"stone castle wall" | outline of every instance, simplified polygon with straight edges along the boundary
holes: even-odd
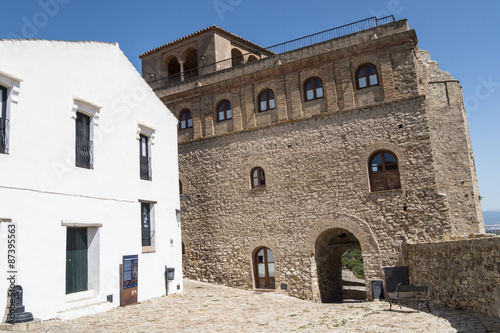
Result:
[[[426,283],[430,284],[431,300],[448,306],[466,309],[471,311],[484,313],[500,318],[500,237],[466,239],[443,242],[420,244],[410,244],[405,247],[407,255],[410,275],[410,282],[419,285]]]

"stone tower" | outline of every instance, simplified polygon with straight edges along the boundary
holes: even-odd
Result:
[[[417,45],[417,37],[406,21],[389,18],[369,19],[264,49],[215,25],[142,54],[143,75],[164,103],[179,119],[179,153],[185,276],[190,278],[237,287],[270,289],[298,297],[328,302],[343,300],[340,257],[346,249],[362,249],[367,293],[370,297],[370,280],[384,280],[383,267],[405,265],[401,250],[406,242],[429,242],[457,235],[484,232],[477,182],[460,83],[438,67]]]

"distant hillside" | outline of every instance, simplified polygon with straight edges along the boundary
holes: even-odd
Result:
[[[500,231],[500,211],[483,211],[483,213],[485,228],[487,232],[496,231]]]
[[[484,221],[485,225],[500,225],[500,211],[483,211],[483,213]]]

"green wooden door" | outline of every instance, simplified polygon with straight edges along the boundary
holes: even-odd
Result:
[[[76,292],[88,290],[88,257],[87,234],[87,228],[67,228],[67,241],[66,264],[66,294],[74,293]]]

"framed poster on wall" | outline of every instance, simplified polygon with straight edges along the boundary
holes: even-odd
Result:
[[[121,301],[120,305],[124,306],[138,303],[138,255],[128,255],[123,257],[121,273],[122,280],[121,297]]]

